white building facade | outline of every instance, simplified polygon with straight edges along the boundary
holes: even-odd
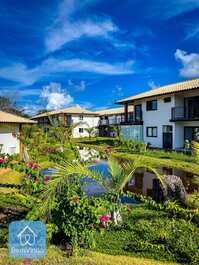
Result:
[[[0,154],[8,154],[10,155],[17,154],[21,153],[22,149],[22,146],[19,140],[15,137],[12,136],[14,132],[18,134],[18,133],[22,132],[22,128],[23,124],[34,124],[35,122],[25,118],[2,111],[0,111]]]
[[[71,108],[62,109],[45,113],[36,116],[31,118],[32,119],[38,122],[38,124],[42,126],[43,128],[47,130],[50,124],[49,117],[52,119],[54,124],[57,125],[59,124],[59,120],[60,118],[66,127],[67,127],[73,124],[82,123],[73,129],[72,133],[72,137],[76,138],[83,137],[87,137],[89,136],[85,128],[91,127],[96,127],[96,134],[97,134],[99,119],[98,115],[95,113],[81,108],[75,107],[69,107]]]
[[[131,139],[135,139],[139,141],[143,141],[150,144],[151,147],[173,149],[183,148],[185,140],[199,142],[199,79],[192,80],[183,82],[154,89],[138,95],[116,102],[125,104],[126,111],[128,114],[128,105],[133,105],[135,114],[132,123],[127,118],[122,126],[122,131],[126,138]]]

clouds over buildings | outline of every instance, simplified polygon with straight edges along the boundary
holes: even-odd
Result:
[[[49,110],[56,110],[62,108],[66,108],[71,105],[74,101],[73,97],[66,93],[66,90],[62,89],[60,84],[58,83],[50,82],[49,85],[43,87],[43,90],[41,94],[41,98],[46,102],[46,109]]]
[[[185,51],[183,51],[179,49],[177,49],[175,53],[175,59],[181,63],[182,67],[179,71],[180,75],[180,76],[188,78],[194,78],[199,77],[199,54],[197,53],[191,53],[189,54]]]

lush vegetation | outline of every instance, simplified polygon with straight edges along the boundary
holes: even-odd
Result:
[[[114,255],[128,255],[132,256],[157,259],[163,261],[173,261],[178,262],[181,264],[198,264],[199,258],[199,240],[197,227],[191,222],[181,218],[177,218],[175,215],[171,216],[168,212],[162,211],[150,210],[144,205],[130,205],[123,209],[123,215],[124,221],[119,227],[108,227],[106,232],[103,237],[96,235],[96,249],[97,251]]]
[[[71,139],[70,130],[62,127],[56,129],[53,124],[49,131],[55,133],[47,135],[38,128],[28,135],[26,154],[30,162],[20,162],[18,157],[4,156],[0,157],[0,177],[4,177],[0,185],[0,247],[7,247],[7,227],[9,222],[16,219],[41,220],[45,222],[47,226],[48,256],[40,261],[31,260],[31,264],[161,264],[162,261],[171,262],[177,262],[183,264],[199,264],[199,246],[198,228],[199,224],[198,193],[193,194],[190,198],[188,207],[184,208],[175,202],[167,202],[159,204],[149,198],[130,193],[125,196],[135,197],[140,201],[141,205],[129,205],[121,204],[119,199],[123,192],[123,187],[133,174],[137,168],[144,167],[155,173],[164,186],[162,179],[158,172],[153,166],[166,165],[177,163],[178,167],[193,167],[194,172],[199,172],[198,163],[198,146],[194,144],[194,156],[185,156],[174,152],[169,158],[164,157],[170,154],[165,152],[148,150],[146,144],[120,139],[81,139],[81,143]],[[102,172],[92,171],[88,168],[86,163],[81,160],[77,145],[91,145],[101,151],[101,156],[108,159],[110,178],[106,178]],[[86,184],[85,177],[95,180],[107,189],[107,193],[98,197],[89,197],[82,191],[81,187]],[[3,248],[0,252],[0,259],[6,264],[21,264],[22,261],[11,261]],[[39,170],[52,165],[56,169],[53,175],[45,175]],[[19,174],[20,178],[14,184],[10,175],[6,182],[6,177],[9,170]],[[14,137],[23,137],[22,134]],[[90,248],[93,252],[88,252]],[[93,253],[100,252],[105,254]]]

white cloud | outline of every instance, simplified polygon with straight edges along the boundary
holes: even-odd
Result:
[[[195,53],[187,54],[188,53],[179,49],[177,49],[175,53],[175,59],[179,61],[182,65],[182,67],[179,72],[182,77],[190,78],[194,78],[199,77],[199,54]]]
[[[188,25],[186,29],[187,34],[186,35],[184,39],[185,40],[191,39],[194,38],[198,38],[199,40],[199,23],[195,23],[192,25]]]
[[[96,38],[97,37],[105,38],[109,38],[111,33],[116,32],[118,29],[116,25],[112,22],[110,18],[106,17],[98,16],[93,16],[89,18],[75,21],[72,16],[82,7],[82,3],[80,1],[70,0],[65,0],[61,2],[59,7],[57,16],[54,22],[48,29],[48,33],[46,37],[45,42],[46,47],[48,52],[53,52],[60,49],[65,44],[72,41],[80,39],[82,37]]]
[[[148,86],[152,89],[158,88],[159,86],[158,84],[157,86],[153,80],[151,80],[148,82]]]
[[[22,86],[29,86],[35,83],[36,81],[48,79],[52,77],[61,77],[68,73],[77,73],[84,72],[103,75],[119,75],[132,74],[135,72],[131,69],[135,61],[127,61],[127,62],[111,64],[106,62],[101,62],[83,59],[68,59],[64,60],[51,57],[51,58],[44,60],[41,64],[34,68],[29,69],[26,65],[20,64],[15,64],[11,63],[11,65],[6,67],[0,68],[0,78],[16,82]],[[77,87],[83,90],[86,84],[83,82]]]
[[[62,89],[60,84],[51,82],[49,85],[43,87],[43,90],[41,95],[42,96],[40,97],[47,101],[45,102],[47,103],[46,108],[48,110],[56,110],[61,108],[65,108],[71,105],[74,101],[73,97],[71,97],[68,93],[68,95],[65,93],[67,92]]]
[[[150,17],[154,17],[160,19],[169,19],[171,18],[187,12],[189,12],[199,7],[199,1],[197,0],[166,0],[168,1],[162,0],[152,0],[154,1],[150,1],[149,10]]]
[[[79,84],[74,84],[72,80],[70,78],[68,81],[68,89],[70,89],[70,92],[72,90],[76,92],[81,92],[85,90],[86,88],[86,82],[83,80],[81,80]]]
[[[133,72],[132,67],[134,63],[135,62],[131,60],[124,63],[120,63],[112,64],[104,62],[100,62],[83,59],[69,59],[63,60],[51,58],[50,58],[46,60],[45,60],[40,67],[40,71],[47,74],[50,72],[52,73],[75,72],[75,73],[82,72],[86,72],[98,74],[109,75],[113,75],[132,74]]]
[[[35,116],[37,113],[41,108],[41,107],[42,106],[38,105],[28,103],[21,109],[23,109],[25,113],[31,116]]]
[[[32,70],[27,67],[26,65],[19,63],[11,63],[10,65],[2,68],[0,68],[0,78],[2,78],[7,80],[11,80],[16,82],[21,83],[25,85],[30,85],[34,83],[35,79],[35,74],[33,68]]]

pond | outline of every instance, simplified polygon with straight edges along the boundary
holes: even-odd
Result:
[[[153,179],[156,178],[155,174],[147,170],[143,169],[140,169],[136,171],[136,172],[126,185],[124,189],[124,191],[131,191],[135,193],[143,195],[152,197],[152,193]],[[167,175],[175,175],[179,177],[180,177],[187,192],[188,193],[192,193],[199,188],[199,185],[195,183],[195,178],[198,177],[191,173],[174,168],[161,167],[157,167],[158,171],[162,174]],[[108,170],[108,165],[106,161],[105,160],[101,160],[89,166],[90,170],[97,170],[104,173],[105,177],[109,175]],[[96,193],[97,194],[101,194],[103,190],[102,188],[100,189],[101,185],[97,184],[96,187],[94,183],[89,184],[87,188],[87,189],[89,193],[92,193],[92,188]]]
[[[135,193],[143,195],[152,197],[152,193],[153,179],[156,178],[155,174],[147,170],[143,169],[139,169],[133,176],[125,186],[124,191],[131,191]],[[167,175],[175,175],[180,177],[188,193],[192,193],[199,188],[199,185],[195,182],[195,178],[198,177],[191,173],[174,168],[158,167],[158,171],[162,174]],[[92,179],[86,178],[87,187],[86,185],[81,188],[90,196],[98,196],[106,192],[106,189],[101,185]],[[92,170],[97,170],[104,173],[105,178],[109,176],[108,170],[108,166],[107,161],[97,158],[97,160],[88,166]],[[99,152],[95,150],[87,148],[79,147],[79,150],[82,160],[86,161],[87,160],[94,156],[98,156]],[[42,170],[41,173],[50,175],[54,173],[54,169],[47,170]],[[128,202],[133,202],[130,198]],[[125,203],[127,200],[125,197]]]

